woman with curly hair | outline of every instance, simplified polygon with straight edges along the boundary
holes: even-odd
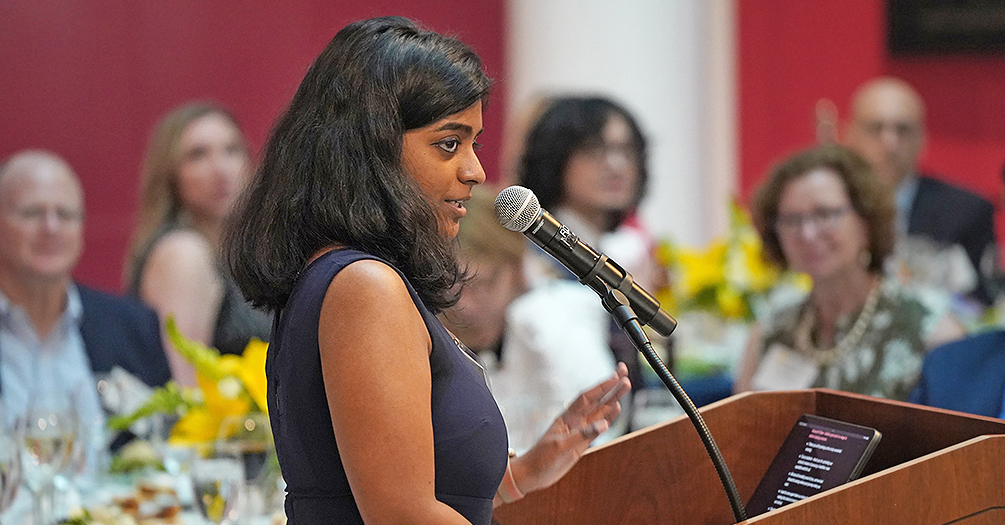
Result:
[[[792,389],[822,387],[905,401],[917,381],[926,352],[941,343],[964,336],[964,328],[949,311],[949,298],[932,291],[906,287],[883,275],[884,263],[894,247],[893,202],[889,189],[876,179],[866,161],[851,151],[833,144],[798,152],[774,168],[756,194],[752,208],[754,220],[770,258],[783,267],[808,274],[814,282],[810,295],[796,304],[778,310],[754,327],[735,384],[736,391]]]

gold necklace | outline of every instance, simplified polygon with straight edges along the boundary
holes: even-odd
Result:
[[[827,366],[834,363],[857,345],[858,345],[872,321],[879,301],[882,279],[879,279],[872,287],[862,309],[852,327],[835,345],[829,348],[819,348],[812,344],[812,335],[816,322],[816,316],[813,311],[812,304],[808,303],[801,316],[796,329],[794,342],[797,350],[811,358],[821,367]]]

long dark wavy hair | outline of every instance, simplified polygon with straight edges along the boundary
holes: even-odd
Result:
[[[279,119],[267,143],[261,165],[232,217],[224,240],[224,260],[249,302],[274,312],[283,309],[297,277],[313,253],[332,244],[354,247],[385,259],[403,272],[428,308],[436,312],[455,303],[457,291],[450,291],[464,277],[456,261],[452,242],[441,234],[434,211],[418,184],[401,167],[402,134],[466,109],[479,101],[486,102],[490,83],[476,54],[462,42],[420,28],[403,17],[384,17],[353,23],[340,30],[310,68],[284,115]]]
[[[601,141],[603,130],[612,116],[619,115],[624,118],[630,128],[638,172],[637,191],[630,208],[613,215],[608,226],[609,231],[615,229],[641,200],[645,194],[648,180],[647,159],[647,143],[635,118],[623,107],[609,99],[601,97],[561,97],[553,100],[535,122],[527,136],[523,153],[518,169],[519,184],[533,190],[543,208],[553,209],[565,200],[565,169],[571,155]]]

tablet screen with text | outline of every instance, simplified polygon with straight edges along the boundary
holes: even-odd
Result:
[[[882,435],[874,429],[812,415],[804,414],[797,422],[784,442],[746,506],[747,516],[751,517],[809,497],[852,480],[858,477]]]

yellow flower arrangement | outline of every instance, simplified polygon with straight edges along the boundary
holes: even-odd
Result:
[[[256,339],[250,341],[241,355],[222,355],[217,350],[186,338],[179,331],[173,319],[169,317],[165,322],[165,333],[169,342],[195,368],[197,387],[183,387],[172,381],[154,390],[144,403],[131,414],[109,418],[107,426],[116,431],[126,430],[139,420],[162,414],[170,416],[167,420],[175,421],[165,444],[159,432],[151,431],[147,441],[142,439],[147,431],[140,426],[134,427],[141,437],[125,445],[111,461],[109,472],[113,474],[144,475],[151,470],[163,470],[176,476],[183,472],[185,462],[196,456],[207,456],[217,452],[240,457],[250,502],[253,513],[272,512],[277,489],[283,484],[267,414],[265,366],[268,344]],[[106,516],[119,516],[108,512],[106,506],[83,509],[69,523],[81,524],[112,523],[104,520]]]
[[[165,331],[171,343],[196,369],[198,388],[183,388],[172,381],[155,390],[147,402],[131,414],[110,419],[108,423],[113,430],[124,430],[137,420],[158,413],[177,414],[180,418],[172,429],[169,442],[178,445],[195,445],[209,443],[222,438],[229,438],[243,426],[248,431],[253,431],[253,418],[249,424],[248,418],[259,414],[267,416],[265,364],[268,344],[257,339],[251,340],[242,355],[222,355],[216,350],[186,338],[181,334],[171,317],[165,321]]]
[[[670,286],[658,292],[658,298],[669,310],[677,312],[701,311],[715,314],[727,320],[753,321],[754,315],[754,303],[778,284],[782,277],[780,270],[765,259],[760,238],[745,210],[734,201],[730,208],[730,227],[725,237],[714,241],[707,248],[699,249],[683,246],[671,241],[663,241],[657,248],[657,259],[668,269]]]

